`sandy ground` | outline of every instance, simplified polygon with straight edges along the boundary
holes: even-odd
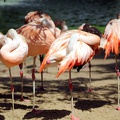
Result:
[[[37,57],[36,70],[36,100],[35,104],[37,110],[41,111],[37,113],[30,112],[32,111],[33,98],[32,93],[32,83],[31,74],[32,62],[33,58],[29,57],[26,61],[26,67],[24,67],[24,98],[30,100],[27,102],[20,101],[21,87],[20,85],[21,83],[19,75],[19,67],[17,66],[12,68],[12,72],[13,80],[15,91],[15,101],[14,120],[69,120],[71,115],[71,107],[70,102],[71,104],[70,97],[71,99],[68,83],[68,72],[66,72],[59,77],[60,78],[55,78],[55,76],[57,72],[58,71],[56,67],[54,67],[48,68],[48,73],[44,73],[44,91],[40,91],[41,81],[40,82],[41,78],[39,71],[39,60]],[[117,79],[116,74],[114,68],[115,68],[115,64],[114,55],[105,60],[103,59],[103,55],[98,55],[91,61],[92,65],[92,80],[91,84],[92,86],[93,92],[86,92],[89,86],[89,71],[88,64],[87,64],[82,68],[80,72],[75,71],[73,68],[72,73],[73,90],[74,100],[74,115],[82,120],[120,120],[120,111],[116,110],[117,106]],[[8,70],[1,62],[0,64],[0,120],[12,120],[12,106],[10,86],[10,82]]]

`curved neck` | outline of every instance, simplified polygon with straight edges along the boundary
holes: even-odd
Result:
[[[12,38],[11,42],[7,43],[4,45],[2,47],[0,51],[0,58],[3,63],[9,68],[13,66],[17,65],[23,62],[27,56],[28,52],[28,46],[25,40],[25,38],[23,38],[23,36],[16,34],[18,35],[13,36],[9,36]],[[7,40],[7,37],[6,38]]]

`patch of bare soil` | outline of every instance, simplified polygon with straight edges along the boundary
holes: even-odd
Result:
[[[21,89],[21,82],[19,74],[19,67],[17,66],[12,68],[12,72],[13,80],[15,91],[15,101],[14,120],[69,120],[71,115],[71,104],[70,106],[71,101],[70,99],[71,97],[68,84],[68,72],[66,72],[59,77],[60,78],[55,78],[56,73],[58,71],[56,67],[51,67],[47,69],[47,72],[44,72],[44,91],[40,90],[41,82],[41,76],[39,72],[39,59],[37,59],[36,68],[36,94],[35,101],[36,109],[41,111],[37,113],[32,112],[33,97],[32,92],[33,88],[32,87],[32,83],[31,72],[33,59],[34,58],[30,57],[26,59],[26,67],[23,68],[24,74],[24,98],[30,100],[26,102],[20,101]],[[97,56],[91,61],[92,65],[92,80],[91,84],[92,86],[93,92],[86,92],[89,86],[89,69],[87,64],[82,68],[80,72],[78,72],[74,69],[72,69],[73,97],[74,95],[74,115],[82,120],[120,120],[120,111],[116,110],[117,106],[117,79],[114,67],[115,67],[115,63],[114,56],[105,60],[104,61],[104,56]],[[12,107],[11,92],[9,75],[8,70],[1,62],[0,64],[0,120],[12,120]]]

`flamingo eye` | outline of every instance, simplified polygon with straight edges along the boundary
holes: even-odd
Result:
[[[112,25],[112,22],[110,22],[110,25]]]

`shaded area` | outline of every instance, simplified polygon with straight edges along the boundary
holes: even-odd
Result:
[[[11,110],[12,107],[12,103],[8,103],[4,102],[6,103],[0,103],[0,108],[1,106],[2,110]],[[14,106],[15,104],[15,109],[23,109],[24,110],[28,109],[32,109],[32,106],[24,105],[20,104],[16,104],[15,102]],[[34,107],[38,108],[38,106],[36,106]],[[1,119],[0,118],[0,120],[1,120]]]
[[[5,120],[5,117],[2,115],[0,115],[0,120]]]
[[[75,108],[82,110],[90,110],[92,108],[96,108],[101,107],[105,105],[110,105],[111,102],[100,100],[81,100],[75,103]]]
[[[56,120],[64,117],[70,114],[70,111],[66,110],[60,110],[54,109],[56,110],[43,110],[38,114],[34,114],[36,113],[29,112],[25,115],[23,119],[27,119],[36,118],[41,118],[41,120],[51,120],[55,119]]]

